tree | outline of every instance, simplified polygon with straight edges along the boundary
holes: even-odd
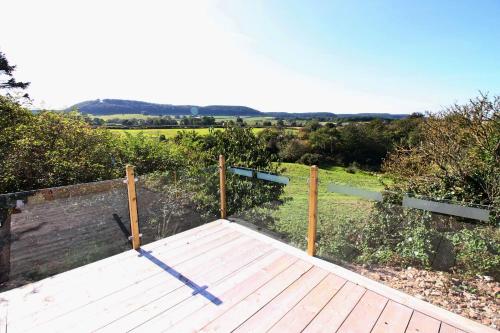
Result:
[[[2,172],[0,179],[0,193],[51,187],[112,178],[119,176],[122,172],[118,167],[118,162],[114,156],[119,156],[116,143],[110,131],[93,129],[83,120],[60,113],[50,112],[43,112],[39,114],[23,117],[23,120],[9,126],[7,132],[16,134],[8,139],[8,144],[4,138],[0,147],[0,168]],[[30,111],[17,105],[17,111],[29,112]],[[4,110],[4,104],[0,108]]]
[[[478,204],[493,205],[496,210],[500,210],[500,95],[491,99],[486,95],[481,95],[463,105],[455,104],[437,113],[428,115],[427,119],[423,122],[420,142],[409,147],[401,146],[394,151],[384,163],[384,170],[391,174],[396,181],[394,186],[406,192],[411,192],[443,199],[450,199]]]
[[[10,65],[4,53],[0,52],[0,89],[10,90],[11,89],[20,89],[24,90],[29,86],[30,82],[21,82],[17,81],[13,76],[16,66],[14,65]],[[26,93],[23,97],[29,97]]]

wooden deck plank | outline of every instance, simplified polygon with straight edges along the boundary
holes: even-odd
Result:
[[[46,292],[52,295],[62,292],[59,284],[63,283],[69,287],[72,287],[85,280],[88,274],[92,274],[96,271],[106,270],[107,272],[115,264],[123,264],[126,260],[130,260],[136,257],[136,251],[127,251],[71,270],[57,275],[57,281],[54,281],[54,277],[50,277],[18,288],[3,292],[4,297],[9,297],[13,303],[16,299],[21,300],[25,296],[31,293],[40,296],[40,292]],[[223,224],[223,220],[217,220],[197,227],[142,246],[143,250],[154,251],[158,249],[172,249],[184,246],[185,244],[194,242],[216,232],[227,229],[227,225]]]
[[[181,281],[165,271],[165,274],[159,274],[152,278],[140,282],[110,296],[89,304],[74,311],[69,312],[53,321],[49,322],[45,325],[39,325],[38,328],[45,331],[80,332],[93,331],[129,314],[136,316],[140,315],[144,307],[165,297],[170,301],[173,294],[182,293],[186,299],[193,295],[194,290]],[[208,286],[213,281],[231,273],[271,250],[270,246],[255,249],[256,241],[246,237],[241,237],[220,247],[215,251],[210,251],[206,255],[195,258],[176,267],[178,272],[200,286]],[[91,321],[79,321],[78,318],[96,318]],[[115,331],[124,331],[125,329]]]
[[[388,301],[388,299],[378,294],[368,290],[363,296],[337,332],[340,333],[369,333],[372,329],[380,315],[384,309]]]
[[[128,269],[124,267],[117,269],[118,267],[106,274],[99,274],[97,279],[98,283],[91,285],[86,284],[77,289],[64,289],[72,291],[66,295],[61,295],[55,303],[51,295],[46,296],[51,297],[46,301],[42,300],[41,307],[39,299],[32,301],[27,297],[24,303],[18,304],[15,308],[10,304],[11,309],[23,315],[11,320],[9,317],[9,325],[17,326],[18,324],[24,326],[27,322],[31,322],[35,325],[51,320],[66,312],[76,309],[94,301],[105,297],[128,287],[154,275],[160,274],[164,274],[164,270],[156,265],[146,264],[145,260],[136,255],[135,259]],[[205,253],[237,238],[242,236],[230,230],[222,230],[202,239],[202,240],[171,251],[167,251],[163,257],[159,254],[159,259],[170,264],[168,266],[175,267],[182,263]]]
[[[324,280],[328,274],[328,272],[314,266],[313,268],[296,281],[282,293],[266,305],[253,315],[235,330],[232,332],[262,332],[267,331],[272,327],[296,305]]]
[[[440,329],[439,333],[465,333],[465,332],[454,327],[445,323],[442,323]]]
[[[193,297],[193,290],[187,286],[183,286],[171,292],[152,299],[147,304],[143,304],[140,308],[133,300],[129,301],[131,305],[126,313],[122,311],[121,316],[114,318],[105,325],[98,326],[95,331],[119,332],[128,330],[141,324],[149,319],[159,315],[170,308],[180,303]],[[232,260],[225,265],[221,265],[205,275],[201,275],[197,278],[203,286],[207,286],[205,290],[211,295],[202,296],[208,300],[208,296],[219,297],[211,290],[221,281],[232,278],[241,272],[253,267],[259,263],[263,256],[277,257],[283,255],[272,249],[264,249],[261,251],[253,251],[256,253],[248,253],[248,258],[244,260],[241,258]]]
[[[224,221],[218,221],[189,231],[145,246],[153,252],[144,252],[140,257],[136,251],[129,251],[21,288],[0,294],[0,331],[17,332],[21,331],[46,332],[130,331],[149,332],[163,331],[176,332],[207,331],[268,332],[314,332],[328,330],[342,332],[439,332],[446,333],[499,332],[448,312],[319,259],[306,256],[303,252],[246,228]]]
[[[347,282],[302,332],[309,332],[307,333],[316,332],[324,332],[325,327],[332,331],[339,329],[343,322],[351,312],[366,291],[367,290],[351,282]]]
[[[180,304],[159,316],[138,327],[135,331],[144,332],[169,329],[174,332],[180,332],[196,330],[201,328],[236,304],[275,277],[280,274],[286,274],[292,270],[295,270],[298,262],[296,259],[290,256],[285,255],[271,263],[266,265],[258,270],[252,271],[229,280],[213,288],[212,292],[218,295],[222,302],[220,305],[215,305],[200,297],[193,298]]]
[[[257,231],[255,227],[247,223],[243,225],[227,222],[230,227],[241,232],[252,236],[266,243],[271,243],[281,250],[294,256],[302,260],[307,261],[353,283],[357,284],[362,287],[371,290],[399,303],[437,319],[450,324],[466,332],[491,333],[500,333],[496,330],[491,328],[422,300],[390,287],[381,283],[337,265],[318,258],[309,256],[303,251],[278,241]]]
[[[25,286],[2,293],[4,298],[8,298],[11,305],[17,306],[16,302],[24,305],[27,300],[40,302],[37,306],[42,307],[48,304],[47,299],[54,301],[58,300],[59,295],[67,296],[67,293],[60,287],[63,285],[70,290],[78,290],[83,285],[85,285],[88,278],[97,272],[105,272],[109,274],[116,270],[119,271],[126,267],[132,267],[130,263],[134,261],[137,256],[137,252],[130,250],[90,264],[42,280]],[[189,244],[197,243],[208,237],[218,232],[227,232],[227,227],[219,220],[172,236],[146,245],[141,248],[147,251],[153,251],[158,254],[170,251],[177,251]]]
[[[209,323],[200,329],[197,327],[200,332],[229,332],[240,325],[244,321],[279,294],[294,282],[309,271],[313,266],[302,261],[299,261],[291,267],[271,280],[242,300],[232,305],[228,311],[223,311],[219,310],[218,312]]]
[[[269,329],[295,305],[313,289],[328,273],[320,268],[312,267],[311,269],[294,281],[287,288],[288,279],[284,282],[274,279],[265,285],[201,330],[201,332],[221,331],[244,332],[264,332]]]
[[[413,312],[410,308],[390,300],[381,315],[371,333],[404,333],[407,327]]]
[[[268,332],[273,333],[288,332],[292,333],[297,332],[301,332],[343,286],[347,281],[333,274],[330,274],[324,279],[305,297],[271,328]]]
[[[435,319],[416,311],[414,311],[407,328],[406,333],[438,333],[440,329],[441,322]]]

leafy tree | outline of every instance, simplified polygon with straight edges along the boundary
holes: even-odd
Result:
[[[450,199],[478,204],[493,205],[498,212],[500,205],[500,95],[491,99],[486,95],[482,95],[463,105],[453,105],[435,114],[429,114],[427,119],[423,123],[420,143],[408,147],[400,146],[392,153],[384,164],[384,170],[391,174],[397,181],[394,186],[404,191],[417,193],[443,199]]]
[[[225,155],[226,165],[253,169],[276,173],[280,172],[280,166],[273,163],[277,157],[267,150],[265,141],[254,134],[249,127],[229,126],[222,130],[211,129],[207,136],[201,137],[194,134],[184,133],[174,139],[178,145],[178,149],[183,151],[184,162],[187,166],[188,178],[186,187],[188,190],[190,182],[195,188],[193,199],[196,203],[200,211],[217,214],[219,210],[218,193],[219,189],[217,164],[219,155]],[[283,185],[239,176],[228,172],[226,182],[228,209],[229,214],[250,209],[277,199],[282,194]]]
[[[280,150],[279,155],[282,160],[286,162],[295,162],[299,160],[303,155],[311,151],[309,144],[308,145],[307,141],[294,138],[290,140],[283,145],[282,145]]]
[[[178,152],[165,142],[140,132],[141,133],[135,134],[125,133],[125,135],[119,142],[119,149],[117,153],[117,159],[122,162],[121,165],[128,164],[134,165],[138,174],[143,174],[160,171],[178,170],[181,164],[182,164]]]
[[[1,146],[0,168],[3,174],[0,180],[0,193],[16,191],[50,187],[112,178],[119,175],[113,158],[117,153],[116,143],[110,132],[103,130],[95,130],[82,120],[69,117],[62,114],[50,112],[43,112],[37,115],[22,115],[23,121],[12,124],[7,131],[15,134],[8,143]],[[30,112],[18,105],[11,107],[20,114]],[[3,103],[1,109],[5,111]]]
[[[10,90],[11,89],[20,89],[24,90],[29,86],[30,82],[21,82],[16,80],[13,76],[16,66],[14,65],[10,65],[4,53],[0,52],[0,89]],[[29,97],[26,93],[23,97]]]

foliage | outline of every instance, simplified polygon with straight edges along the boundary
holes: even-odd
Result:
[[[285,143],[280,148],[279,155],[282,160],[286,162],[296,162],[306,153],[310,152],[310,148],[307,142],[303,140],[296,139],[294,138]]]
[[[500,280],[500,230],[490,227],[481,227],[483,228],[464,229],[450,236],[457,252],[456,261],[456,269],[469,274],[477,274],[494,276],[496,280]]]
[[[2,174],[0,181],[0,193],[11,192],[101,180],[123,176],[125,164],[136,164],[138,174],[159,170],[167,170],[181,164],[177,152],[165,143],[146,135],[118,137],[106,129],[93,129],[86,121],[85,117],[75,112],[59,113],[46,111],[34,114],[9,97],[0,96],[0,167]]]
[[[197,187],[195,200],[200,210],[216,214],[219,210],[219,192],[218,169],[213,167],[218,163],[219,155],[224,155],[227,167],[234,166],[276,173],[280,171],[279,165],[273,163],[276,159],[275,155],[266,149],[266,143],[253,133],[250,128],[235,126],[228,126],[223,130],[211,130],[207,136],[198,136],[194,133],[183,133],[174,139],[182,153],[187,170],[192,176],[201,175],[205,177],[204,186],[194,185]],[[228,215],[258,206],[266,202],[277,200],[281,194],[283,186],[279,184],[238,176],[228,172],[226,176],[226,186]]]
[[[118,176],[115,162],[112,157],[117,154],[117,146],[110,133],[104,130],[94,130],[83,121],[67,117],[61,114],[49,112],[43,112],[35,116],[22,117],[25,121],[14,123],[10,126],[8,132],[15,134],[7,144],[2,144],[2,148],[0,164],[3,174],[0,180],[0,193],[49,187],[112,178]],[[124,173],[121,169],[119,174]]]
[[[0,51],[0,89],[4,89],[8,90],[13,89],[25,89],[29,86],[30,82],[22,82],[18,81],[13,77],[13,73],[15,70],[16,66],[9,64],[5,54]],[[28,97],[27,93],[24,97]]]
[[[322,162],[323,158],[323,156],[319,154],[309,153],[305,153],[307,154],[302,155],[298,161],[298,162],[302,164],[311,166],[312,165],[318,165]]]
[[[144,174],[156,171],[178,170],[182,163],[180,155],[165,142],[141,133],[134,135],[127,133],[119,140],[119,160],[135,166],[137,174]]]
[[[429,115],[422,127],[421,140],[418,144],[407,147],[399,146],[384,163],[384,170],[391,174],[397,181],[393,188],[403,192],[411,192],[429,196],[440,199],[447,199],[476,204],[491,205],[497,215],[492,217],[492,222],[499,221],[500,201],[500,95],[491,99],[486,95],[482,95],[464,105],[454,105],[438,113]]]

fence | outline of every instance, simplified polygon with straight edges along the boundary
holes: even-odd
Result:
[[[138,249],[143,244],[201,225],[218,217],[240,223],[248,223],[262,231],[305,249],[309,255],[319,255],[342,260],[348,259],[355,251],[342,231],[346,224],[356,226],[356,219],[372,218],[375,208],[399,219],[396,224],[404,225],[403,210],[429,211],[436,223],[446,224],[441,217],[446,216],[459,220],[455,225],[465,219],[483,221],[488,220],[490,212],[484,207],[465,207],[456,203],[445,203],[401,194],[396,201],[393,194],[335,183],[322,179],[316,166],[311,166],[309,178],[290,173],[277,173],[234,166],[226,166],[224,156],[220,156],[218,164],[193,173],[179,170],[149,175],[136,176],[132,166],[126,167],[126,178],[54,188],[0,195],[0,280],[4,288],[11,288],[77,267],[131,249]],[[445,248],[447,243],[440,239],[438,248]],[[448,265],[441,263],[443,269]]]

